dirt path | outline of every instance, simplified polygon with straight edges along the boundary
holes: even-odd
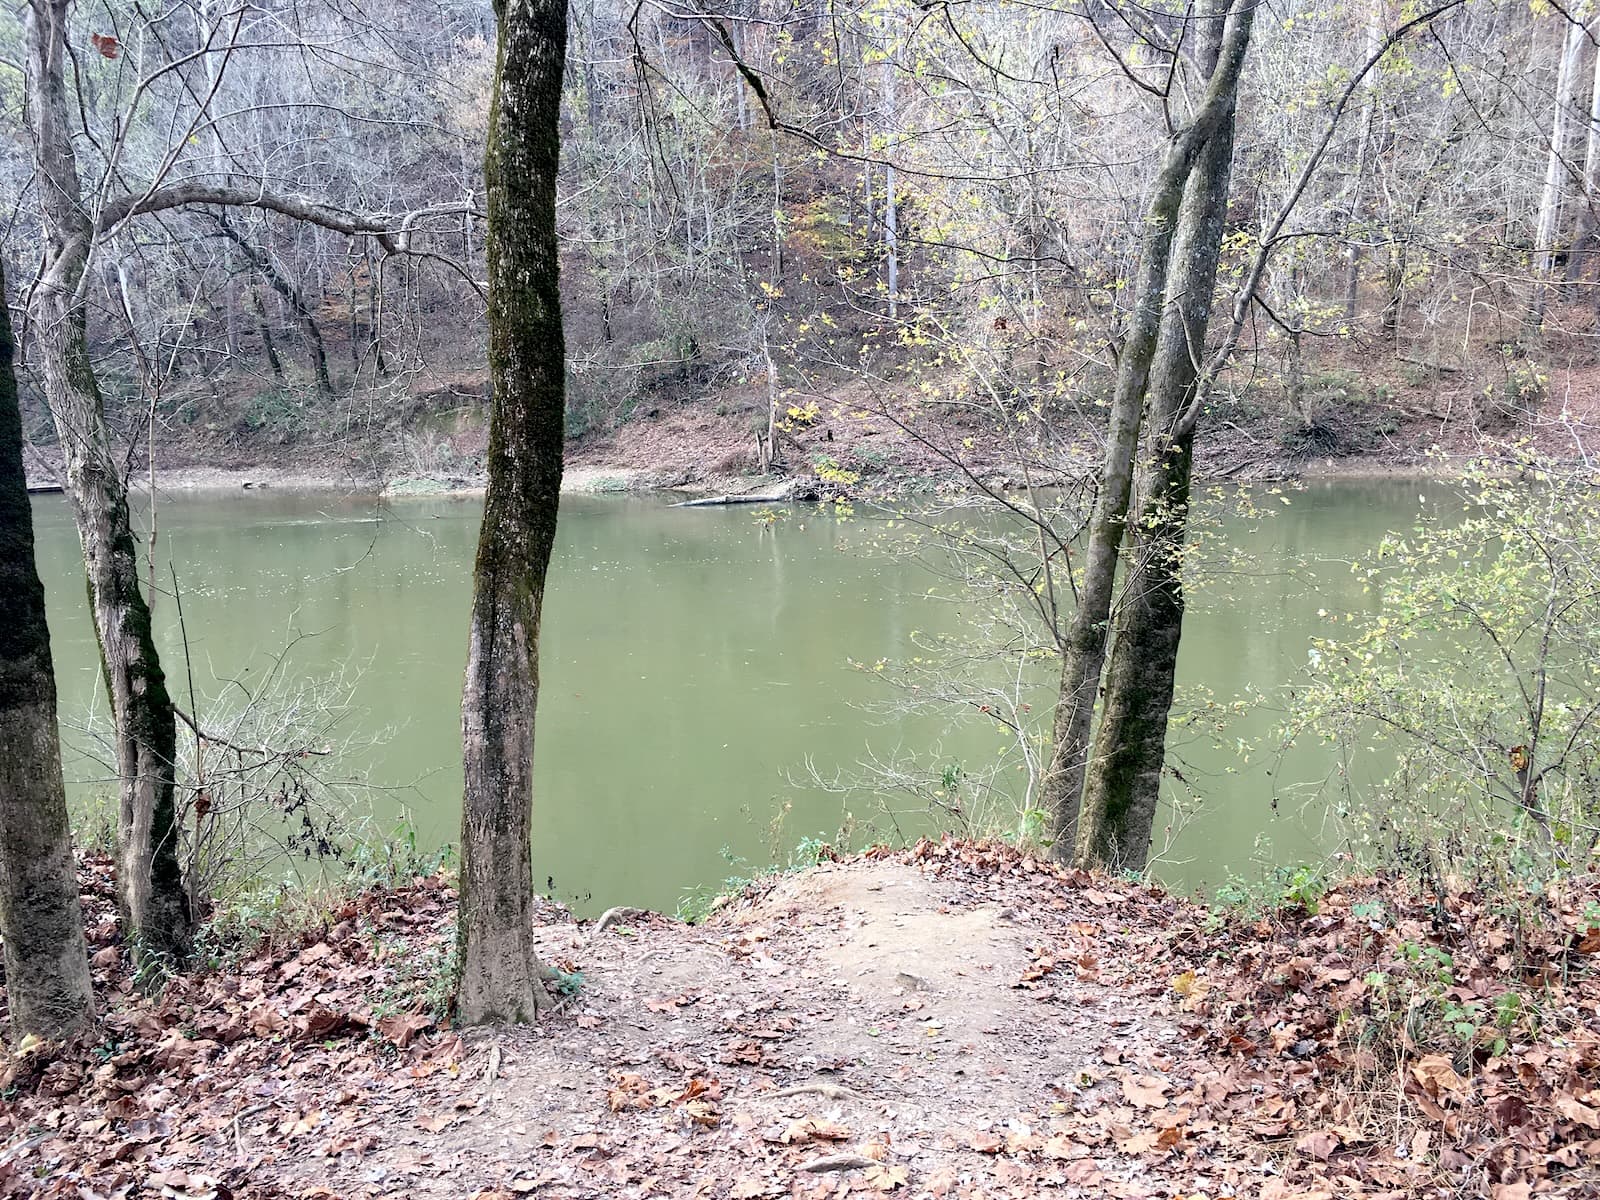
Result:
[[[459,1076],[445,1076],[346,1135],[356,1150],[284,1168],[289,1191],[322,1185],[343,1196],[766,1196],[838,1194],[844,1190],[950,1195],[1138,1196],[1172,1194],[1172,1182],[1153,1173],[1147,1152],[1182,1121],[1168,1077],[1179,1035],[1160,1003],[1131,1001],[1167,992],[1167,976],[1107,923],[1123,902],[1091,887],[1061,889],[1048,907],[1037,904],[1042,877],[1018,864],[1016,877],[962,871],[958,863],[857,862],[786,878],[758,901],[697,928],[655,922],[648,934],[617,924],[590,940],[573,926],[546,931],[547,956],[582,961],[583,987],[572,1007],[536,1030],[470,1035]]]

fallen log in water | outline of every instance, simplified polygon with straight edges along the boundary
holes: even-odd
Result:
[[[701,507],[737,505],[763,503],[774,504],[787,502],[792,498],[790,493],[786,491],[778,494],[729,494],[691,499],[675,504],[671,507]]]

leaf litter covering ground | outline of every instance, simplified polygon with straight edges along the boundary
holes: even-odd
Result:
[[[1408,897],[1371,879],[1346,884],[1312,912],[1228,925],[1162,892],[1062,870],[1004,847],[948,841],[868,855],[766,883],[697,928],[650,916],[594,934],[551,910],[540,937],[547,959],[584,975],[582,991],[537,1029],[454,1032],[419,1014],[384,1012],[400,981],[439,953],[449,933],[455,896],[439,878],[363,897],[296,940],[268,942],[229,972],[175,982],[155,1000],[135,994],[116,948],[108,866],[85,867],[85,894],[104,1019],[87,1045],[10,1061],[0,1131],[0,1195],[217,1197],[1094,1196],[1217,1198],[1600,1195],[1600,989],[1589,958],[1600,946],[1581,914],[1599,912],[1594,884],[1548,909],[1538,928],[1502,928],[1475,896]],[[1439,1043],[1433,1014],[1504,1013],[1508,991],[1528,1007]],[[1380,976],[1417,983],[1398,1020]],[[1442,989],[1439,953],[1452,956],[1451,985]]]

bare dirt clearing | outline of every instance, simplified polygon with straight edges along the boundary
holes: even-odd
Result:
[[[1102,958],[1117,949],[1112,896],[1086,887],[1024,913],[1005,882],[929,872],[907,863],[855,862],[785,878],[757,901],[702,927],[609,928],[588,943],[574,930],[548,930],[544,949],[553,960],[581,959],[584,983],[573,1010],[538,1030],[469,1035],[461,1076],[471,1108],[455,1107],[461,1084],[417,1095],[415,1111],[365,1129],[391,1152],[309,1171],[342,1194],[463,1195],[478,1190],[585,1196],[832,1194],[843,1178],[859,1188],[955,1194],[969,1184],[1059,1187],[1061,1195],[1147,1195],[1161,1192],[1138,1148],[1161,1137],[1160,1104],[1135,1104],[1124,1093],[1124,1080],[1145,1100],[1165,1096],[1176,1028],[1144,1004],[1124,1003],[1129,987],[1158,994],[1167,988],[1134,953]],[[1073,1135],[1087,1112],[1098,1113],[1127,1139],[1146,1135],[1132,1153],[1099,1153]]]

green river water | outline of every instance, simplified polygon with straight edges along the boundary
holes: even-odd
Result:
[[[913,654],[912,632],[948,629],[964,619],[959,607],[927,596],[931,580],[916,563],[876,553],[882,523],[803,508],[769,530],[746,508],[672,509],[663,499],[565,496],[546,612],[536,762],[534,876],[584,912],[622,903],[672,910],[687,891],[781,856],[804,836],[834,836],[847,810],[863,821],[876,817],[871,803],[804,784],[808,761],[822,774],[854,773],[863,758],[937,746],[940,761],[971,764],[996,755],[997,733],[969,715],[888,720],[861,708],[890,698],[881,681],[849,664]],[[291,659],[299,673],[358,672],[351,736],[382,739],[357,756],[376,785],[377,826],[387,831],[406,819],[426,846],[457,839],[460,800],[459,699],[479,502],[459,499],[348,500],[317,494],[254,493],[164,498],[159,509],[160,558],[177,568],[197,692],[223,695],[228,677],[256,678],[291,635],[310,632]],[[1184,636],[1180,683],[1203,683],[1220,702],[1253,690],[1270,695],[1293,682],[1321,625],[1318,609],[1345,612],[1362,605],[1347,560],[1415,518],[1420,498],[1415,483],[1313,484],[1267,522],[1225,521],[1223,533],[1246,541],[1265,569],[1216,581],[1195,598]],[[1309,746],[1280,759],[1267,737],[1277,718],[1265,710],[1238,720],[1228,736],[1266,741],[1246,762],[1236,751],[1198,743],[1183,748],[1185,777],[1206,799],[1157,872],[1175,887],[1197,888],[1325,849],[1328,834],[1303,786],[1329,775],[1329,752]],[[77,729],[98,701],[98,670],[75,532],[61,496],[35,498],[41,572],[47,588],[70,786],[78,802],[106,786]],[[156,621],[175,695],[187,695],[175,604],[163,597]],[[1295,572],[1273,569],[1285,553],[1302,558]],[[904,814],[901,829],[919,831],[917,814]]]

